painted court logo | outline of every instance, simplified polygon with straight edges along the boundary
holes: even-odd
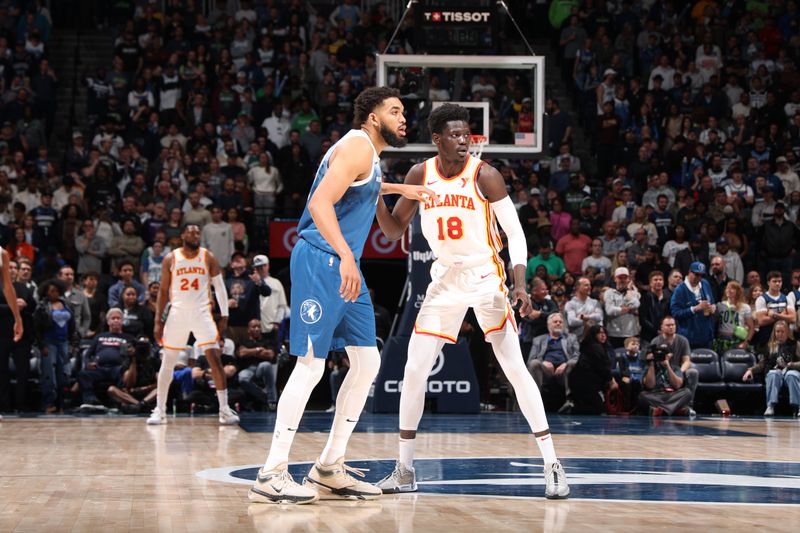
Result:
[[[676,501],[688,503],[771,504],[800,504],[800,463],[787,462],[624,458],[564,458],[563,462],[571,489],[570,499],[649,501]],[[485,458],[460,458],[416,459],[414,463],[420,493],[445,494],[468,496],[496,496],[542,498],[544,494],[543,464],[540,457],[489,457]],[[208,469],[196,474],[203,479],[251,485],[257,476],[259,465]],[[394,468],[395,459],[347,462],[355,468],[370,469],[366,481],[375,483]],[[290,464],[289,471],[297,480],[307,474],[312,463]]]
[[[322,307],[320,303],[313,299],[308,299],[303,301],[300,308],[300,314],[301,320],[307,324],[313,324],[319,321],[322,315]]]

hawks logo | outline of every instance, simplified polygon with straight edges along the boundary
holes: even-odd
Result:
[[[678,501],[683,503],[772,504],[800,504],[800,463],[790,462],[631,458],[563,458],[563,462],[571,489],[570,499],[595,499],[641,501]],[[504,496],[542,498],[544,493],[543,463],[539,457],[487,457],[483,458],[459,458],[415,459],[414,464],[420,493],[484,496]],[[208,469],[196,474],[200,477],[211,480],[250,485],[255,479],[260,465]],[[350,466],[370,470],[367,481],[376,482],[393,469],[396,459],[349,461]],[[290,464],[289,471],[297,480],[307,473],[312,463]]]
[[[320,303],[313,299],[308,299],[303,301],[300,308],[300,316],[302,321],[308,324],[313,324],[319,321],[322,315],[322,307]]]

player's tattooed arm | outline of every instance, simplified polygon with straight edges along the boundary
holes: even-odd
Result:
[[[417,210],[419,201],[403,196],[397,202],[391,213],[381,197],[379,200],[376,215],[380,227],[384,234],[391,240],[396,240],[401,238],[411,222]],[[411,168],[407,174],[404,181],[404,185],[415,186],[421,186],[424,178],[424,164],[420,163]]]

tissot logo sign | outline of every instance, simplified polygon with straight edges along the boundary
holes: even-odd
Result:
[[[440,23],[457,22],[480,23],[488,23],[490,18],[491,13],[487,11],[475,11],[471,12],[453,11],[426,11],[423,15],[426,21]]]

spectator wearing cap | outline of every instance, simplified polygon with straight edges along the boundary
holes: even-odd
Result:
[[[611,183],[610,191],[604,196],[599,205],[599,215],[605,220],[610,220],[615,209],[623,204],[622,194],[624,185],[624,180],[620,178],[615,178]]]
[[[766,221],[758,231],[761,263],[761,274],[774,269],[782,273],[785,285],[789,285],[793,256],[800,242],[800,229],[793,223],[787,220],[785,216],[785,205],[781,202],[775,202],[772,220]]]
[[[696,261],[691,263],[689,270],[684,281],[676,287],[671,297],[670,310],[677,323],[677,332],[689,339],[692,348],[710,348],[714,338],[714,316],[716,309],[713,291],[710,282],[703,277],[707,273],[706,264]]]
[[[777,170],[774,175],[779,179],[783,185],[785,193],[787,197],[796,191],[800,191],[800,178],[797,173],[792,170],[786,157],[781,156],[776,159]]]
[[[542,210],[541,191],[537,188],[533,188],[528,198],[528,202],[519,208],[518,215],[525,234],[528,239],[536,238],[538,228],[537,224],[539,219],[539,211]]]
[[[84,145],[84,138],[82,132],[78,131],[74,131],[72,134],[72,145],[67,151],[65,158],[65,167],[64,169],[66,173],[75,172],[81,172],[89,163],[89,151]]]
[[[239,252],[235,252],[232,257],[228,268],[229,272],[225,281],[229,299],[230,315],[228,325],[229,337],[238,344],[247,337],[247,329],[249,321],[255,318],[260,318],[260,303],[259,296],[267,297],[271,295],[270,286],[265,282],[258,269],[248,270],[246,257]]]
[[[253,257],[253,266],[255,271],[260,277],[263,282],[270,288],[271,292],[268,296],[260,296],[260,313],[261,330],[267,338],[271,339],[273,343],[277,341],[277,335],[280,324],[284,319],[289,317],[289,308],[287,304],[286,292],[281,282],[270,275],[270,264],[269,259],[266,255],[260,254]]]
[[[609,341],[615,349],[623,347],[625,338],[638,335],[641,329],[638,316],[641,296],[630,276],[629,270],[625,267],[618,267],[614,273],[615,287],[611,288],[604,293],[605,324]]]
[[[529,282],[534,275],[536,268],[540,265],[544,266],[547,272],[549,278],[554,280],[562,277],[566,271],[564,263],[562,259],[553,253],[552,240],[545,238],[540,242],[539,253],[528,260],[526,271],[526,281]],[[540,222],[541,227],[544,221]]]

